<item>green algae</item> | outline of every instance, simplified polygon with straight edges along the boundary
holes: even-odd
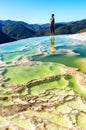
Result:
[[[55,114],[51,112],[41,111],[36,112],[38,111],[32,111],[28,110],[27,112],[29,113],[27,114],[32,113],[32,115],[37,117],[42,118],[49,121],[49,122],[54,123],[58,125],[60,125],[64,127],[67,127],[68,129],[68,125],[69,121],[63,116],[59,114]]]
[[[35,65],[33,66],[18,66],[8,67],[5,73],[3,74],[9,79],[5,81],[8,83],[11,84],[22,84],[34,79],[42,78],[53,75],[57,74],[61,74],[63,73],[60,67],[52,65]]]
[[[46,82],[47,83],[42,83],[38,85],[32,86],[29,90],[32,96],[33,95],[37,95],[41,93],[43,93],[47,90],[53,89],[56,88],[62,89],[66,87],[67,87],[68,83],[67,79],[66,81],[64,77],[60,77],[62,78],[57,79],[54,81],[49,81],[48,83]]]
[[[74,91],[82,96],[86,99],[86,90],[84,86],[80,85],[78,81],[78,77],[72,76],[69,80],[69,87],[73,89]]]
[[[82,113],[81,113],[77,115],[77,124],[83,129],[81,130],[86,130],[86,114]]]
[[[1,102],[0,100],[0,104],[4,106],[8,106],[14,104],[12,103],[14,102],[10,101],[5,100],[5,102],[3,99]]]
[[[68,106],[72,108],[77,110],[86,112],[86,107],[80,98],[79,97],[71,101],[66,102],[67,106]]]
[[[67,66],[78,68],[83,72],[86,72],[86,62],[85,58],[78,56],[65,55],[61,54],[62,55],[58,54],[54,54],[56,55],[50,55],[46,56],[42,55],[41,57],[39,54],[39,56],[35,58],[35,56],[33,56],[32,60],[33,58],[33,62],[35,60],[36,61],[49,62],[59,63],[63,64]]]
[[[20,127],[26,129],[27,127],[28,130],[32,130],[32,126],[30,121],[28,120],[30,119],[27,120],[23,118],[15,117],[16,118],[12,119],[12,122],[19,126]]]
[[[72,109],[70,109],[72,108],[66,105],[67,104],[63,104],[61,105],[56,107],[57,112],[62,113],[70,113]]]

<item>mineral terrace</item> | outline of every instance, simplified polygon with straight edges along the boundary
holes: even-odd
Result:
[[[86,75],[75,68],[67,67],[63,65],[54,63],[44,63],[40,62],[30,61],[28,57],[21,57],[23,58],[18,58],[15,60],[10,64],[5,63],[1,63],[0,68],[0,130],[86,130],[86,94],[85,96],[86,88]],[[54,65],[60,68],[62,72],[63,70],[63,74],[58,74],[46,76],[42,78],[33,79],[23,84],[9,84],[6,82],[7,78],[4,74],[4,73],[9,66],[18,66],[22,65],[23,66],[28,66],[41,65],[44,64],[49,64]],[[47,86],[47,84],[51,86],[53,82],[57,82],[57,84],[59,83],[59,87],[55,86],[53,86],[42,91],[37,93],[38,94],[32,93],[31,94],[31,89],[36,86],[42,87]],[[71,76],[76,78],[76,85],[80,87],[79,88],[81,93],[78,92],[77,89],[73,89],[75,81],[71,80]],[[60,84],[59,81],[61,78],[66,81],[66,85],[62,87],[61,81]]]

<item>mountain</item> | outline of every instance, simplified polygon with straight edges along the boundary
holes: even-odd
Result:
[[[33,37],[35,35],[35,31],[34,31],[30,29],[25,27],[23,24],[15,22],[15,23],[3,26],[3,32],[12,38],[13,38],[17,40],[26,38],[31,37]]]
[[[79,21],[74,22],[62,23],[56,23],[55,26],[55,33],[56,35],[65,34],[70,34],[79,33],[80,31],[83,32],[81,31],[86,32],[86,20],[81,20]],[[49,26],[47,29],[47,26],[44,32],[44,35],[49,35]]]
[[[50,35],[49,23],[45,24],[40,24],[42,25],[36,24],[29,24],[22,21],[17,21],[5,20],[1,21],[3,20],[0,20],[0,44],[3,43],[15,41],[21,39],[33,37],[42,36],[46,36]],[[85,19],[83,20],[82,20],[74,22],[60,23],[56,23],[55,26],[55,33],[56,35],[65,34],[72,34],[82,32],[86,32],[86,19]]]
[[[0,27],[0,44],[7,42],[11,42],[16,40],[12,38],[7,35],[8,34],[3,33],[2,29]]]
[[[86,32],[86,28],[81,30],[80,29],[79,33]]]

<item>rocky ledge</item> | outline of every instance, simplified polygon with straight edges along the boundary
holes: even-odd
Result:
[[[79,94],[78,94],[69,86],[73,86],[73,80],[72,82],[69,77],[74,76],[77,78],[77,83],[81,86],[84,91],[86,91],[86,75],[75,68],[67,67],[63,65],[59,64],[50,63],[56,65],[61,67],[62,70],[64,70],[64,74],[60,75],[54,75],[43,78],[32,80],[24,84],[20,85],[12,85],[6,84],[4,79],[7,78],[2,76],[2,74],[8,65],[3,66],[5,67],[0,67],[0,72],[1,78],[0,76],[0,81],[4,81],[1,83],[0,92],[0,130],[86,130],[86,124],[85,126],[86,120],[86,101],[84,97]],[[39,86],[40,84],[47,83],[55,81],[60,81],[56,79],[62,78],[62,77],[69,81],[70,80],[70,82],[68,81],[67,86],[68,87],[61,88],[61,82],[59,87],[54,88],[43,91],[45,92],[40,93],[37,95],[32,95],[30,91],[30,88],[36,85]],[[20,60],[20,62],[16,61],[16,62],[11,64],[11,66],[14,65],[18,65],[23,63],[25,66],[25,62],[27,65],[42,64],[49,64],[49,63],[35,62],[30,61],[26,62]]]

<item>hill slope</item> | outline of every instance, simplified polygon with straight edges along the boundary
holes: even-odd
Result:
[[[49,24],[44,24],[40,25],[36,24],[30,24],[20,21],[14,21],[8,20],[4,21],[0,20],[0,44],[3,43],[9,42],[17,40],[31,37],[44,36],[48,36],[50,33]],[[86,20],[82,20],[80,21],[65,23],[56,23],[55,26],[55,33],[56,35],[63,34],[72,34],[80,32],[86,32]]]
[[[7,42],[11,42],[16,40],[15,39],[10,37],[1,30],[1,27],[0,30],[0,44]]]

